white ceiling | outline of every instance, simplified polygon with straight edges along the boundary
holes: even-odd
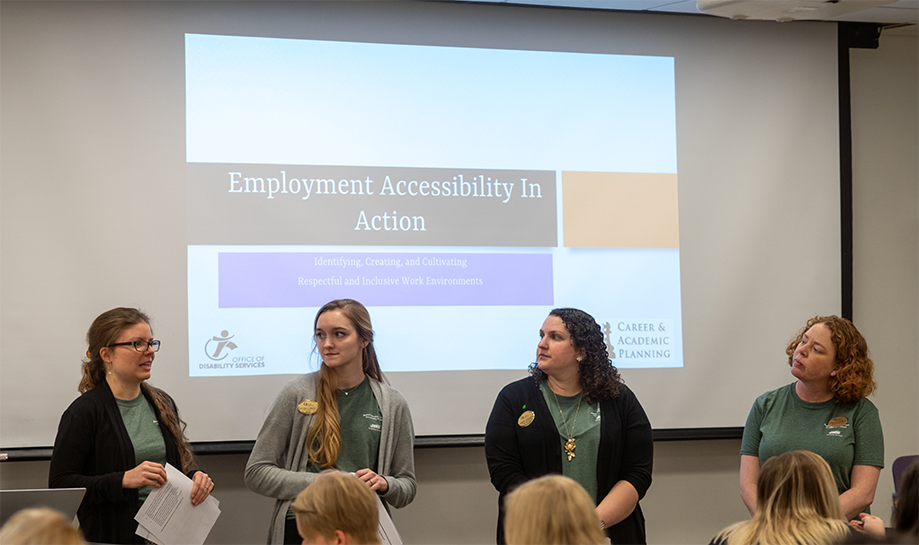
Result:
[[[751,19],[780,19],[779,14],[790,8],[798,13],[791,18],[802,20],[812,20],[879,23],[891,26],[883,32],[915,34],[919,17],[919,0],[705,0],[700,0],[700,4],[716,5],[717,9],[706,12],[700,10],[695,0],[464,0],[476,2],[612,10],[640,11],[723,16],[746,15]]]

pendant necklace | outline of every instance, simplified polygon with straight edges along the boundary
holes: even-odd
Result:
[[[567,437],[567,440],[564,446],[564,450],[567,455],[569,463],[575,456],[574,451],[576,447],[575,442],[575,438],[571,433],[567,425],[566,419],[561,409],[558,399],[557,394],[553,391],[558,408],[564,424]],[[576,422],[583,393],[579,394],[579,400],[576,411],[575,417],[572,424],[572,429],[576,427]]]

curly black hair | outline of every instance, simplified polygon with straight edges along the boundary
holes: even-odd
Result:
[[[623,382],[616,367],[611,362],[600,326],[590,314],[576,308],[557,308],[550,311],[550,316],[555,316],[562,320],[570,336],[574,349],[585,351],[585,356],[579,363],[580,384],[585,402],[593,404],[602,399],[614,397],[619,394],[620,386]],[[538,368],[538,362],[534,362],[529,365],[530,374],[538,382],[548,379],[546,373]]]

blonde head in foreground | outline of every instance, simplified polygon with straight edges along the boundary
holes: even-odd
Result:
[[[574,480],[560,475],[549,475],[526,482],[508,495],[504,502],[505,514],[505,538],[508,545],[585,545],[605,543],[595,505],[584,488]]]
[[[836,543],[845,538],[850,531],[839,501],[837,488],[829,466],[823,458],[811,452],[798,450],[770,458],[764,463],[759,477],[757,491],[757,508],[751,520],[738,523],[726,528],[714,540],[728,545],[770,543],[813,545]]]
[[[86,545],[82,533],[61,513],[48,507],[23,509],[13,514],[0,530],[0,543],[7,545]]]
[[[303,545],[316,544],[360,544],[377,545],[381,543],[378,528],[378,508],[375,493],[355,476],[332,470],[320,474],[315,481],[298,495],[292,506],[296,519],[298,531],[303,540]]]

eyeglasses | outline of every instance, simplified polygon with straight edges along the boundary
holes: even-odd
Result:
[[[109,346],[111,347],[120,346],[132,346],[138,352],[146,352],[151,346],[155,353],[160,349],[161,344],[161,340],[144,341],[146,340],[137,340],[128,342],[115,343]]]

